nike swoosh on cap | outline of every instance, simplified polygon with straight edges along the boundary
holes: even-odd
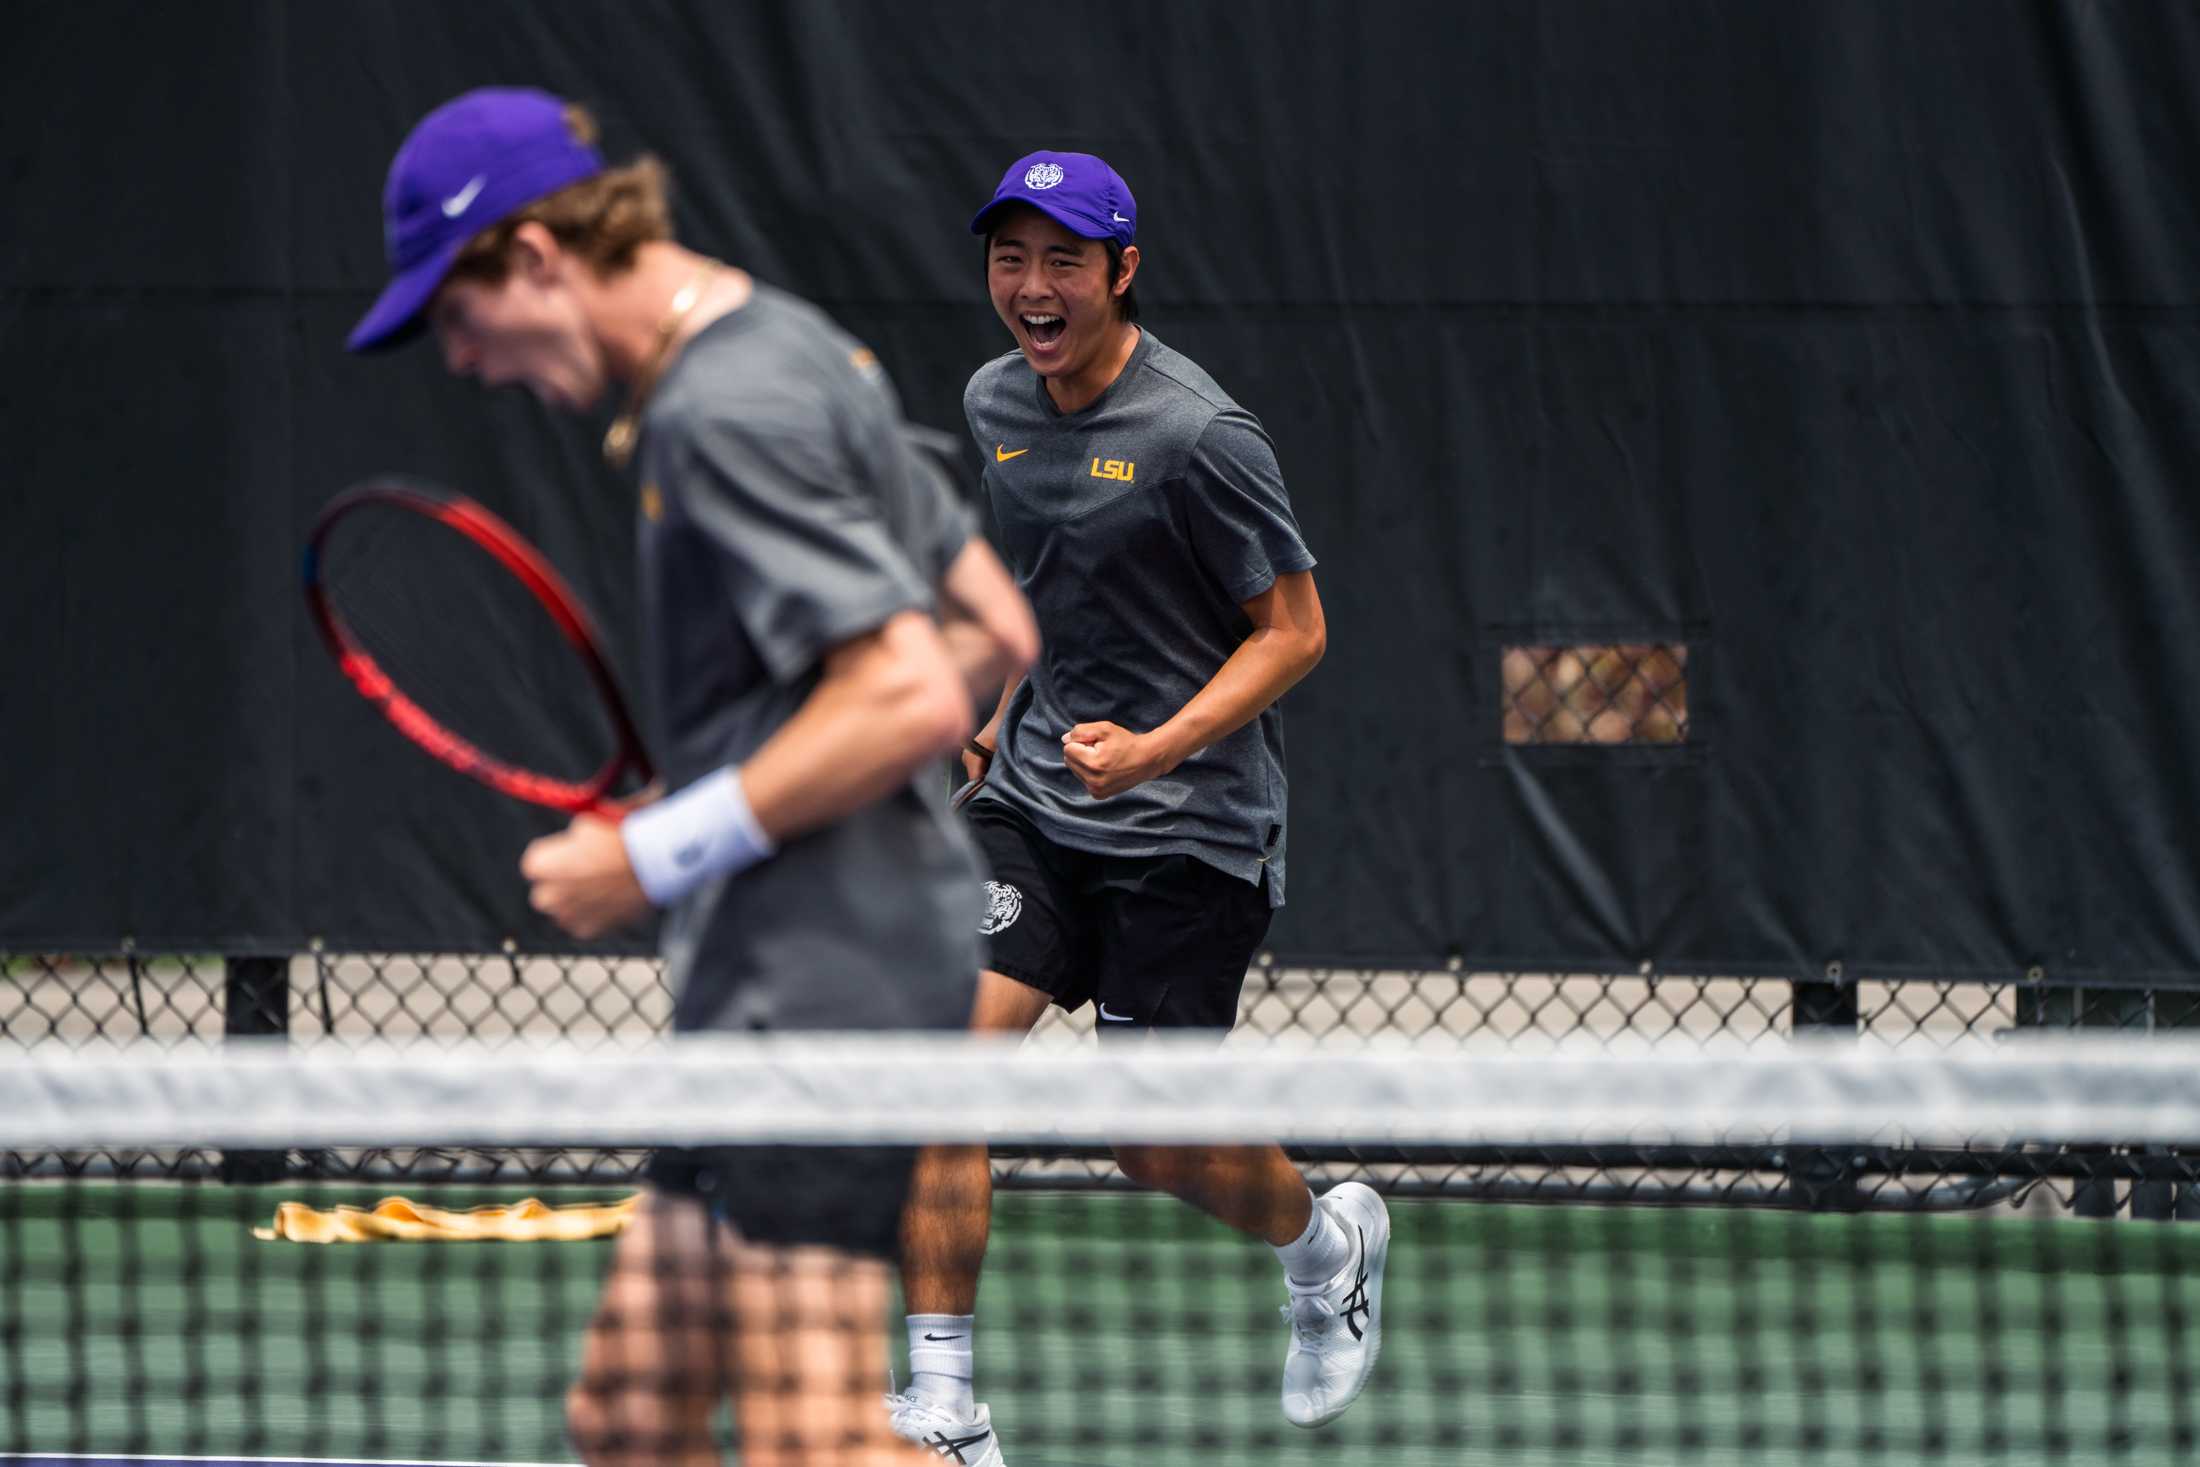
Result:
[[[996,462],[1004,462],[1029,452],[1029,449],[1006,450],[1005,444],[997,444],[996,451]]]
[[[455,219],[464,213],[484,186],[486,181],[486,175],[477,175],[462,190],[443,201],[441,207],[445,217]]]

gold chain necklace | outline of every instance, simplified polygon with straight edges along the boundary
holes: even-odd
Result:
[[[603,454],[614,468],[624,468],[631,458],[639,438],[639,413],[655,384],[678,328],[703,298],[704,291],[722,267],[713,260],[673,297],[667,313],[657,326],[657,340],[652,355],[634,381],[624,410],[614,419],[603,440]]]

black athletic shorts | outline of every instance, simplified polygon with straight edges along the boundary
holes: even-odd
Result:
[[[664,1150],[654,1156],[648,1173],[652,1184],[670,1193],[696,1198],[744,1239],[760,1246],[826,1245],[854,1254],[892,1261],[898,1259],[900,1221],[916,1153],[909,1147],[833,1147],[767,1145]]]
[[[1271,912],[1264,888],[1186,855],[1135,857],[1102,855],[1059,846],[1002,801],[979,798],[965,808],[988,874],[986,914],[979,928],[987,943],[986,967],[1041,990],[1067,1011],[1094,1002],[1102,1036],[1160,1028],[1228,1030],[1235,1022],[1244,977],[1269,927]]]

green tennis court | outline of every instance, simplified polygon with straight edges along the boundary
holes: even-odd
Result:
[[[1836,1217],[1763,1212],[1524,1207],[1397,1199],[1383,1360],[1368,1394],[1334,1427],[1304,1434],[1282,1423],[1274,1396],[1285,1336],[1273,1259],[1173,1202],[1140,1194],[1014,1194],[1000,1197],[979,1312],[979,1382],[1012,1462],[1027,1467],[1120,1463],[1699,1464],[1911,1460],[2017,1463],[2098,1458],[2172,1462],[2175,1433],[2193,1426],[2192,1362],[2200,1345],[2200,1239],[2186,1230],[1981,1217]],[[409,1244],[321,1247],[252,1241],[280,1197],[371,1201],[356,1190],[74,1183],[12,1185],[0,1230],[0,1449],[17,1453],[147,1454],[344,1460],[565,1461],[559,1407],[609,1244]],[[434,1199],[462,1206],[486,1198],[438,1190]]]

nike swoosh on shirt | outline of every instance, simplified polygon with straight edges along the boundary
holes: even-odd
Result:
[[[1103,1003],[1098,1006],[1099,1017],[1104,1020],[1118,1022],[1133,1022],[1136,1016],[1118,1014],[1110,1011],[1106,1005]]]
[[[1029,449],[1006,450],[1005,444],[997,444],[996,451],[996,462],[1005,462],[1029,452]]]
[[[462,190],[442,202],[442,211],[446,217],[454,219],[463,214],[487,182],[485,175],[477,175]]]

